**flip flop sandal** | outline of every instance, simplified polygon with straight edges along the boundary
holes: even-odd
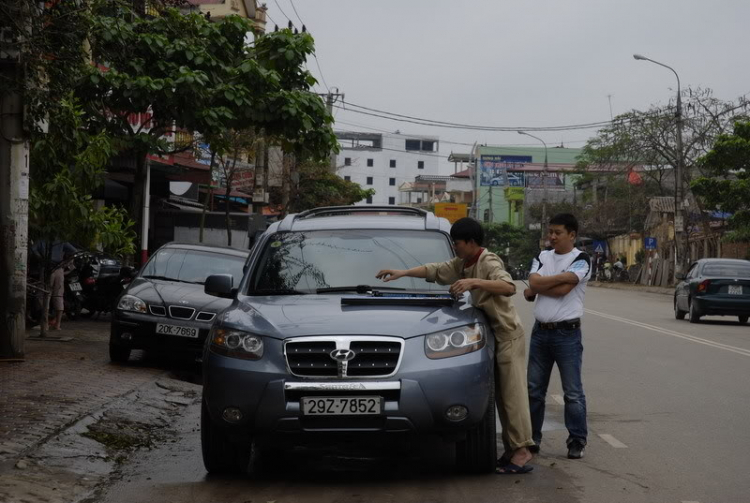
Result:
[[[510,463],[505,466],[496,468],[496,474],[501,475],[518,475],[527,474],[533,471],[533,467],[528,465],[520,466]]]

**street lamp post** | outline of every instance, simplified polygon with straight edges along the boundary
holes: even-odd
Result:
[[[675,270],[675,281],[677,274],[684,272],[686,263],[687,253],[687,233],[685,232],[686,222],[683,211],[684,207],[684,157],[682,132],[683,124],[681,94],[681,85],[679,76],[673,68],[667,65],[638,54],[633,54],[634,59],[641,61],[648,61],[668,69],[673,72],[677,80],[676,123],[676,134],[677,164],[675,171],[675,231],[676,235],[675,244],[676,265]]]
[[[546,182],[548,174],[548,153],[547,144],[540,138],[523,131],[518,131],[519,134],[531,137],[539,141],[543,144],[545,150],[544,165],[544,173],[542,179],[543,192],[542,205],[541,234],[541,240],[543,241],[546,235],[547,205],[547,182]]]

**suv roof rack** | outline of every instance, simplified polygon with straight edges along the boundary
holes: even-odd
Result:
[[[294,221],[299,220],[324,216],[342,215],[360,213],[381,213],[385,212],[393,214],[400,214],[403,216],[416,216],[425,219],[425,230],[439,230],[440,226],[438,219],[434,214],[420,208],[400,206],[371,206],[340,206],[324,207],[307,210],[298,214],[288,215],[282,222],[279,227],[279,231],[288,231],[292,228]]]

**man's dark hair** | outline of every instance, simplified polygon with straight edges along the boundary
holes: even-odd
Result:
[[[461,240],[468,242],[472,240],[476,242],[476,244],[480,246],[483,244],[484,232],[480,223],[472,218],[466,217],[458,220],[452,225],[450,232],[451,237],[454,241]]]
[[[579,225],[577,219],[574,215],[566,213],[562,213],[554,216],[550,219],[549,224],[552,225],[563,225],[568,232],[576,232],[577,235],[579,230]]]

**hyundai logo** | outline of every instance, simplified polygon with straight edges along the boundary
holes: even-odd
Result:
[[[347,349],[336,349],[330,353],[330,357],[335,360],[339,362],[347,362],[353,359],[357,355],[354,351]]]

